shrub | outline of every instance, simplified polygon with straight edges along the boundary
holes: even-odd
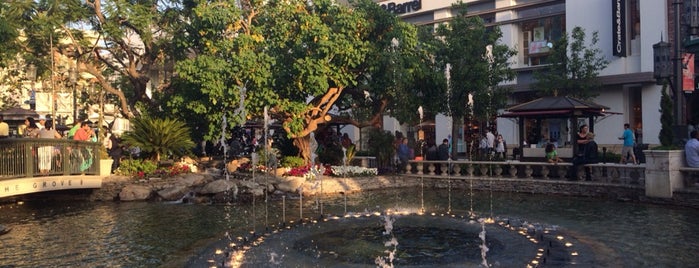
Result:
[[[121,161],[119,167],[116,172],[116,173],[120,175],[124,175],[140,177],[144,177],[147,175],[153,174],[157,169],[157,163],[151,160],[131,159],[126,159]]]
[[[377,159],[377,163],[380,171],[392,171],[392,160],[395,152],[394,143],[394,137],[391,132],[378,129],[375,129],[369,132],[368,144],[373,155],[375,155]]]
[[[190,129],[182,122],[172,119],[161,119],[145,117],[134,118],[131,122],[132,131],[126,132],[122,139],[125,144],[133,146],[139,147],[141,151],[154,154],[155,161],[160,161],[161,157],[165,157],[172,155],[179,157],[189,154],[195,144],[190,137]]]
[[[289,167],[294,168],[304,166],[305,162],[303,158],[296,156],[286,156],[282,158],[282,162],[281,162],[283,167]]]

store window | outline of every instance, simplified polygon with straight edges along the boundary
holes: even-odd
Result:
[[[520,27],[522,34],[522,48],[523,61],[525,65],[533,66],[547,63],[547,57],[553,44],[565,34],[565,16],[561,15],[557,16],[521,22]]]
[[[551,5],[528,7],[517,10],[517,18],[521,21],[518,25],[520,30],[520,54],[524,66],[533,66],[547,63],[547,57],[550,53],[551,46],[565,34],[566,25],[565,20],[565,3],[557,3]]]

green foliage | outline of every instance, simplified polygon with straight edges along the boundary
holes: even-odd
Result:
[[[349,145],[345,152],[346,163],[342,163],[344,164],[348,164],[351,163],[355,156],[357,151],[356,152],[356,148],[355,144],[350,144],[352,145]]]
[[[157,162],[151,160],[133,159],[125,159],[120,162],[119,168],[117,169],[116,173],[120,175],[135,176],[142,174],[141,176],[147,174],[151,174],[156,171],[158,167]]]
[[[482,19],[478,16],[468,16],[466,4],[460,1],[452,6],[459,13],[447,24],[441,24],[436,32],[438,37],[442,38],[441,48],[436,59],[444,66],[449,66],[449,91],[438,95],[444,96],[447,101],[443,101],[439,111],[447,115],[452,116],[454,120],[461,120],[465,116],[472,114],[478,121],[487,122],[496,114],[498,109],[505,107],[510,88],[498,87],[502,82],[514,79],[516,73],[510,68],[509,59],[518,52],[500,42],[502,35],[498,27],[486,28]],[[469,104],[469,95],[473,96],[474,104]]]
[[[364,61],[368,42],[361,38],[367,25],[361,10],[353,10],[329,0],[318,0],[309,5],[304,1],[249,1],[245,9],[238,8],[237,1],[202,1],[185,8],[187,19],[186,29],[175,40],[183,51],[195,51],[198,56],[176,63],[178,91],[168,97],[168,107],[173,110],[173,114],[197,114],[208,123],[202,134],[209,140],[217,139],[221,132],[221,121],[225,115],[230,125],[242,125],[249,117],[260,117],[263,106],[271,107],[275,117],[281,119],[288,133],[305,136],[304,131],[309,125],[307,115],[316,102],[309,105],[306,98],[323,96],[333,88],[341,88],[355,84],[357,66]],[[322,105],[333,106],[333,102]]]
[[[596,96],[595,92],[601,85],[597,79],[600,70],[604,69],[609,63],[597,46],[599,40],[597,32],[593,32],[589,47],[587,46],[585,30],[578,26],[572,29],[571,35],[566,34],[558,40],[556,40],[547,59],[548,67],[534,73],[536,81],[532,87],[538,91],[540,96],[568,96],[586,100]]]
[[[323,164],[328,165],[342,165],[343,154],[342,147],[337,143],[332,143],[325,146],[320,146],[318,153],[318,161]]]
[[[285,156],[282,158],[281,165],[283,167],[289,167],[293,168],[300,167],[305,165],[305,162],[303,158],[296,156]]]
[[[379,168],[391,167],[391,162],[395,153],[394,142],[395,138],[393,134],[389,131],[385,131],[380,129],[374,129],[369,132],[368,137],[368,144],[372,155],[376,156]]]
[[[183,123],[173,119],[160,119],[148,117],[141,117],[131,120],[131,131],[124,134],[121,140],[127,145],[139,147],[143,152],[154,153],[154,160],[160,161],[161,157],[167,157],[171,156],[180,157],[189,154],[194,145],[190,137],[190,129]]]
[[[667,84],[664,84],[662,89],[661,96],[660,108],[661,118],[660,117],[661,129],[658,137],[662,146],[669,148],[673,146],[674,131],[672,127],[674,114],[673,111],[673,103],[670,97],[667,92],[668,89]]]
[[[261,165],[266,167],[270,167],[278,164],[278,160],[281,156],[279,150],[275,148],[271,148],[269,147],[266,149],[262,146],[256,150],[256,153],[258,157],[258,165]]]

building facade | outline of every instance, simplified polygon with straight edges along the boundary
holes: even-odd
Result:
[[[659,108],[662,86],[658,85],[653,75],[653,45],[663,40],[667,41],[672,6],[671,1],[641,0],[463,0],[468,6],[468,16],[480,16],[488,26],[499,27],[503,34],[501,42],[517,50],[518,54],[511,59],[511,67],[517,71],[517,78],[507,84],[513,88],[509,104],[519,104],[533,99],[532,84],[534,80],[533,73],[545,67],[545,58],[549,52],[549,45],[577,26],[585,29],[588,43],[593,32],[597,32],[599,36],[597,47],[601,49],[603,57],[609,61],[609,65],[600,72],[599,77],[602,87],[593,102],[609,107],[613,114],[595,119],[596,142],[612,151],[621,148],[619,137],[623,130],[624,123],[629,123],[636,131],[639,142],[653,145],[659,143],[658,135],[661,129]],[[452,8],[453,0],[430,1],[418,0],[393,0],[376,2],[405,21],[420,25],[434,25],[449,21],[454,14]],[[544,136],[557,139],[561,146],[575,133],[569,123],[552,120],[544,123],[542,131]],[[504,137],[510,147],[517,146],[527,137],[518,137],[518,124],[527,123],[508,118],[498,118],[497,129]],[[437,115],[435,139],[440,140],[451,134],[451,119]],[[387,118],[385,125],[386,130],[400,129],[398,123]]]

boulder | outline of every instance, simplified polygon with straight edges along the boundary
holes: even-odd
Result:
[[[188,186],[199,186],[211,181],[212,179],[208,177],[203,174],[193,173],[185,173],[187,174],[182,174],[180,179],[178,180],[178,184],[180,184]]]
[[[276,188],[279,190],[287,192],[297,192],[297,189],[303,185],[306,180],[304,177],[286,176],[288,177],[281,177],[279,182],[277,183]]]
[[[237,192],[237,186],[235,182],[231,180],[216,180],[206,184],[199,192],[201,194],[214,194],[226,192],[233,190],[233,191]]]
[[[166,188],[157,192],[157,193],[163,200],[172,201],[178,200],[180,199],[184,196],[190,192],[189,187],[185,185],[174,185],[176,186],[168,187]]]
[[[139,201],[146,200],[150,197],[152,193],[152,189],[148,186],[136,185],[128,185],[123,188],[119,194],[119,200],[124,201]]]

